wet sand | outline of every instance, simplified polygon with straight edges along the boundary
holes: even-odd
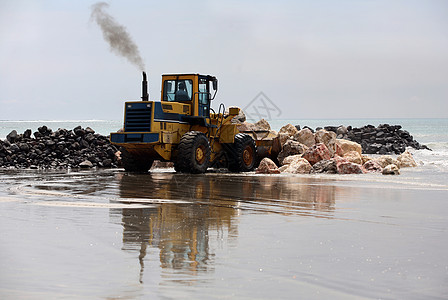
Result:
[[[411,182],[405,183],[383,177],[366,177],[362,180],[354,180],[350,177],[314,176],[265,176],[210,173],[203,175],[186,175],[163,171],[134,175],[117,170],[76,172],[3,171],[0,176],[0,299],[97,298],[240,299],[345,299],[375,298],[388,299],[442,299],[448,297],[448,216],[448,189],[444,186],[419,185]]]

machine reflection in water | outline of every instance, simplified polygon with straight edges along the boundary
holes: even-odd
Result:
[[[332,218],[335,202],[336,187],[314,178],[294,177],[277,177],[218,174],[192,175],[162,172],[162,173],[135,174],[121,173],[115,175],[119,178],[120,198],[125,202],[137,201],[141,203],[146,201],[152,204],[156,201],[162,202],[146,209],[130,209],[114,210],[114,214],[121,213],[123,229],[123,251],[139,251],[139,258],[141,269],[140,282],[143,282],[144,264],[148,251],[158,251],[161,269],[194,277],[201,272],[210,272],[214,270],[214,255],[210,245],[216,240],[225,238],[228,245],[235,245],[238,234],[238,216],[242,213],[279,213],[285,215],[299,215],[317,217]]]

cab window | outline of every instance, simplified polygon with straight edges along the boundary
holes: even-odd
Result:
[[[208,84],[207,80],[201,78],[199,81],[199,100],[201,104],[206,105],[208,104],[209,93],[208,90]]]
[[[164,83],[164,90],[163,101],[191,101],[193,86],[192,80],[185,79],[187,80],[166,80]]]

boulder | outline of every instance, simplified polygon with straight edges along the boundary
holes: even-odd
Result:
[[[342,157],[344,153],[341,147],[338,143],[335,143],[335,151],[334,156],[340,156]]]
[[[81,138],[80,143],[81,148],[89,148],[89,144],[86,140],[82,139]]]
[[[84,138],[89,144],[95,139],[95,136],[91,133],[87,133]],[[86,130],[87,132],[87,129]]]
[[[103,167],[104,167],[108,168],[112,166],[112,159],[106,159],[102,161],[102,163]]]
[[[13,143],[17,140],[18,136],[18,134],[16,130],[12,130],[7,136],[6,138],[9,142]]]
[[[244,122],[242,123],[237,125],[237,129],[241,132],[245,132],[252,131],[253,127],[253,124],[248,122]]]
[[[2,142],[4,146],[8,147],[12,144],[6,139],[2,141],[0,139],[0,145]]]
[[[314,129],[310,127],[305,125],[303,128],[303,129],[307,128],[308,129],[314,134]]]
[[[354,151],[348,151],[350,152],[346,152],[343,156],[347,161],[358,164],[362,165],[363,164],[363,160],[361,154],[358,153],[360,152]]]
[[[312,165],[322,160],[327,160],[331,158],[331,154],[325,144],[321,143],[320,143],[313,146],[307,150],[305,152],[302,156],[305,159]]]
[[[288,124],[284,126],[283,126],[278,133],[279,140],[282,147],[285,144],[288,139],[293,139],[294,136],[298,131],[295,126],[291,125],[292,124]]]
[[[30,150],[30,146],[26,143],[21,143],[17,146],[19,146],[20,150],[24,152],[28,152]]]
[[[409,151],[407,151],[407,150],[397,157],[397,159],[400,168],[413,167],[417,167],[417,164],[414,159],[412,155]]]
[[[337,128],[339,127],[335,126],[324,126],[324,130],[329,131],[336,133],[337,132]]]
[[[287,168],[288,170],[289,165],[284,165],[280,167],[279,166],[279,170],[282,174]]]
[[[256,173],[261,174],[278,174],[280,173],[279,169],[275,163],[269,158],[268,159],[267,157],[262,159],[257,169],[256,168]]]
[[[265,119],[261,119],[253,125],[254,127],[253,131],[270,131],[271,129],[270,125]]]
[[[373,160],[369,160],[363,164],[363,168],[366,173],[380,173],[384,170],[383,169],[379,163],[377,161]]]
[[[385,175],[399,175],[400,173],[399,167],[397,165],[393,164],[389,164],[383,169],[382,174]]]
[[[350,141],[343,139],[336,139],[336,143],[341,147],[343,155],[348,152],[351,151],[355,151],[359,153],[361,156],[362,152],[362,148],[361,145],[355,142]]]
[[[372,157],[367,156],[365,155],[361,155],[362,159],[362,164],[364,164],[369,161],[372,160]]]
[[[32,131],[30,130],[32,129],[27,129],[23,134],[23,138],[27,139],[31,138]]]
[[[388,165],[393,164],[397,166],[399,166],[399,164],[398,160],[395,159],[388,155],[384,155],[380,157],[373,159],[376,161],[380,164],[382,168],[384,168]]]
[[[279,170],[283,173],[302,174],[309,174],[312,168],[311,164],[306,160],[302,158],[296,158],[289,164],[284,166]]]
[[[292,155],[287,157],[283,159],[283,165],[288,165],[292,163],[294,161],[302,157],[301,153],[296,155]]]
[[[287,157],[293,155],[299,154],[303,154],[308,148],[308,147],[296,141],[292,140],[287,140],[285,144],[283,146],[281,151],[278,156],[278,160],[281,165],[283,165],[283,160]]]
[[[40,139],[43,135],[38,131],[34,132],[33,134],[36,139]]]
[[[291,124],[286,124],[288,125],[285,125],[280,129],[278,133],[287,133],[288,135],[293,137],[299,132],[296,127]]]
[[[271,129],[270,125],[265,119],[261,119],[261,120],[255,123],[255,124],[247,122],[244,122],[240,124],[237,124],[237,127],[240,132],[255,131],[270,131]]]
[[[336,133],[332,131],[323,130],[319,130],[314,134],[315,138],[315,142],[316,144],[321,143],[325,144],[330,152],[331,156],[333,157],[337,151],[336,146]]]
[[[229,113],[229,109],[232,108],[239,108],[239,114],[236,116],[232,118],[231,123],[242,123],[246,121],[246,116],[242,109],[236,106],[231,106],[227,108],[226,109],[224,115],[228,115]]]
[[[305,145],[309,147],[313,146],[315,143],[315,138],[313,132],[308,128],[303,128],[295,134],[294,139],[296,141]]]
[[[85,130],[86,133],[95,134],[95,132],[92,128],[88,127],[86,127]]]
[[[11,144],[11,146],[9,148],[10,151],[14,152],[18,152],[20,151],[20,147],[16,144]]]
[[[77,127],[73,129],[74,133],[78,136],[83,136],[87,133],[86,132],[81,126],[77,126]]]
[[[43,125],[45,126],[42,126],[38,128],[38,132],[42,134],[43,135],[48,135],[49,131],[47,126]],[[78,127],[81,128],[81,126]]]
[[[92,168],[93,166],[92,162],[89,161],[89,160],[85,160],[79,164],[79,167],[82,168]]]
[[[348,132],[348,131],[347,127],[346,127],[342,125],[338,127],[336,131],[337,136],[338,135],[342,135],[342,136],[347,134]]]
[[[375,138],[372,143],[367,143],[366,141],[363,150],[364,148],[365,153],[370,154],[372,154],[379,153],[379,152],[383,146],[381,144],[377,143],[376,142]]]
[[[292,137],[287,133],[278,133],[279,141],[280,141],[280,145],[282,146]]]
[[[345,163],[349,161],[344,158],[339,156],[337,156],[331,159],[334,160],[336,164]]]
[[[359,164],[354,163],[346,161],[339,161],[341,162],[337,162],[337,173],[340,174],[363,174],[364,172],[361,165]]]
[[[311,173],[321,173],[336,174],[337,172],[336,160],[334,159],[330,159],[328,160],[322,160],[313,165],[312,170],[311,168]]]

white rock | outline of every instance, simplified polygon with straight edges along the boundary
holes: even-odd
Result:
[[[417,164],[414,159],[411,153],[406,150],[406,151],[397,157],[397,161],[399,162],[399,166],[400,168],[413,167],[417,167]]]
[[[356,151],[360,154],[362,154],[362,149],[361,145],[355,142],[350,141],[343,139],[336,139],[336,143],[339,145],[342,150],[342,154],[345,155],[345,153],[349,152],[350,151]]]
[[[313,146],[315,143],[315,139],[314,135],[310,129],[306,128],[299,130],[298,133],[294,136],[294,140],[299,142],[309,147]]]
[[[383,175],[399,175],[400,173],[399,167],[398,166],[394,164],[390,164],[385,167],[382,172]]]
[[[92,162],[88,161],[90,160],[86,160],[82,162],[79,165],[80,168],[92,168],[93,166]]]

